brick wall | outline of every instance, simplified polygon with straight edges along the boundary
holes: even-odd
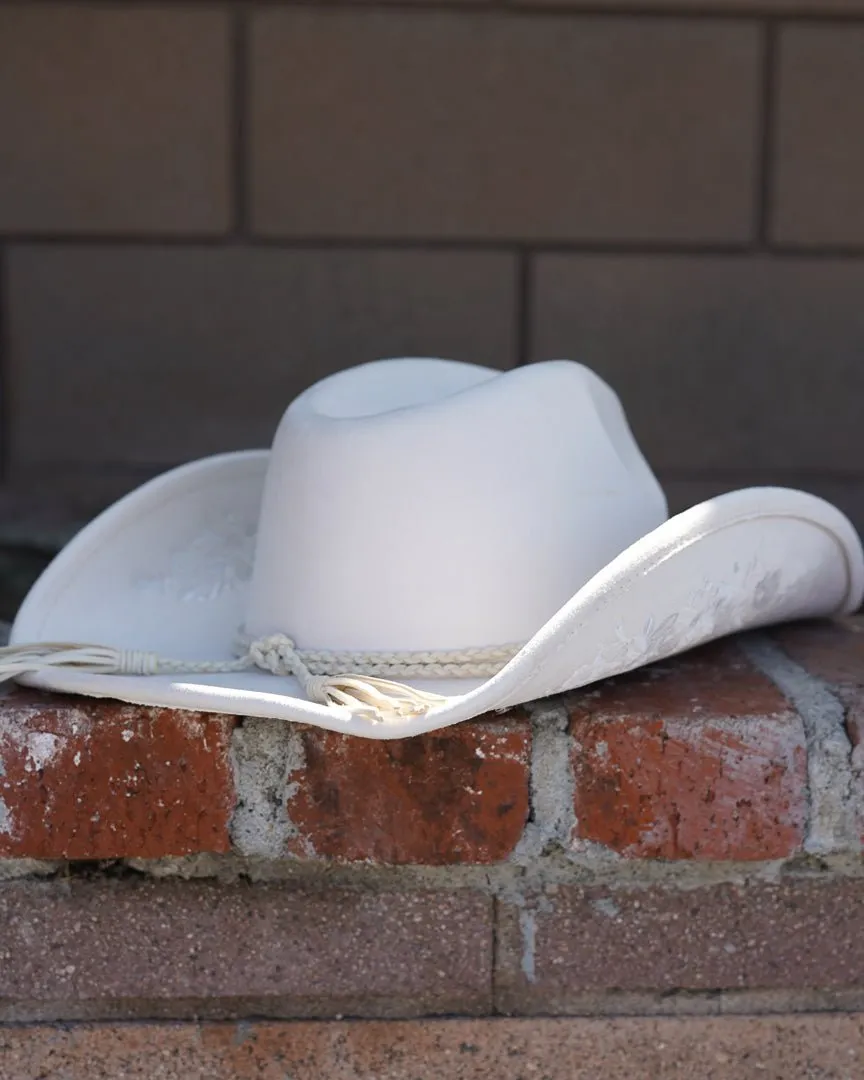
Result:
[[[591,4],[454,4],[46,3],[0,3],[0,181],[4,522],[43,517],[78,520],[156,470],[216,450],[267,444],[284,403],[310,380],[346,364],[393,353],[443,354],[504,367],[560,354],[584,360],[615,384],[676,509],[728,487],[761,481],[803,485],[836,501],[864,528],[861,419],[864,264],[864,1],[854,0],[596,0]]]
[[[299,725],[69,699],[20,690],[0,702],[0,1080],[137,1076],[159,1080],[527,1080],[679,1080],[683,1076],[739,1080],[859,1080],[864,1030],[864,615],[840,622],[800,625],[720,643],[598,686],[409,740],[372,742]]]

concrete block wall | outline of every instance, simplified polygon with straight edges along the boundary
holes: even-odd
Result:
[[[864,363],[864,151],[864,1],[852,0],[599,0],[590,3],[411,3],[0,2],[0,363],[2,422],[2,519],[79,521],[150,474],[202,454],[268,443],[284,404],[305,385],[330,370],[386,354],[439,354],[505,367],[562,354],[588,362],[616,386],[675,510],[730,486],[767,482],[805,486],[836,501],[864,528]]]

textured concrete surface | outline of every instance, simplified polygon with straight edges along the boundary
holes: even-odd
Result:
[[[0,1080],[42,1080],[47,1076],[73,1080],[116,1080],[120,1077],[153,1080],[368,1080],[548,1080],[681,1080],[857,1080],[864,1069],[864,1017],[855,1014],[759,1018],[615,1019],[450,1020],[434,1022],[166,1025],[0,1028]]]
[[[74,1008],[84,1002],[181,1002],[185,1015],[197,1015],[203,1002],[245,1002],[236,1011],[272,1009],[290,1016],[405,1016],[449,1013],[482,1014],[491,1009],[492,899],[475,892],[418,890],[412,894],[348,892],[334,889],[312,892],[277,887],[141,880],[8,882],[0,890],[0,1017],[22,1017],[28,1009],[14,1004],[54,1004],[56,1018],[64,1017],[64,1000]]]

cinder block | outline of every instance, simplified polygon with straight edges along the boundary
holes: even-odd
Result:
[[[12,390],[11,475],[38,465],[45,471],[129,464],[143,468],[168,465],[206,454],[269,445],[283,411],[296,394],[326,374],[365,361],[393,355],[438,355],[506,368],[514,361],[516,282],[515,259],[508,254],[411,251],[342,251],[164,247],[24,247],[11,250],[8,265],[8,363]]]
[[[764,482],[784,482],[784,477],[821,472],[854,480],[862,475],[861,402],[864,398],[864,373],[859,346],[864,337],[864,260],[727,256],[600,256],[555,254],[537,257],[534,265],[531,355],[535,359],[564,356],[584,362],[608,380],[620,394],[639,442],[655,470],[693,477],[708,471],[740,475],[759,471]]]
[[[251,32],[251,217],[255,230],[266,235],[498,239],[707,241],[744,242],[752,235],[760,56],[758,28],[741,22],[544,17],[503,12],[361,11],[268,7],[256,11]]]
[[[864,246],[864,145],[860,136],[864,122],[864,27],[857,25],[822,26],[809,24],[783,26],[779,36],[773,201],[771,225],[772,238],[779,243],[818,247],[822,245],[845,247]]]
[[[230,224],[230,53],[228,13],[207,7],[60,4],[12,4],[0,6],[0,230],[30,233],[161,233],[206,234],[224,232]]]

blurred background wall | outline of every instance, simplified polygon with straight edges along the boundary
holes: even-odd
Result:
[[[139,481],[176,463],[221,450],[267,445],[287,400],[323,373],[382,355],[440,355],[505,367],[560,356],[583,360],[614,384],[675,510],[724,489],[752,483],[800,484],[833,500],[864,524],[864,0],[596,0],[592,3],[371,3],[43,2],[0,3],[0,377],[2,381],[2,533],[10,544],[61,535]]]

